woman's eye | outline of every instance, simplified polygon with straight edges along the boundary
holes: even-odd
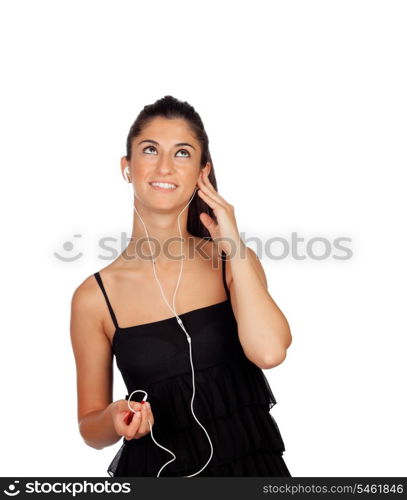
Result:
[[[190,156],[189,152],[187,150],[183,149],[178,151],[179,152],[183,152],[187,153],[188,156]]]
[[[186,149],[182,149],[178,151],[177,154],[178,156],[178,153],[182,152],[187,154],[187,156],[180,156],[183,157],[190,157],[190,155],[189,151],[185,150]],[[143,152],[145,152],[150,149],[156,150],[157,149],[153,146],[148,146],[143,149]]]

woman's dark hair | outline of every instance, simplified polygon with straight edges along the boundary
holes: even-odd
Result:
[[[200,168],[202,169],[208,161],[211,165],[210,173],[208,177],[217,192],[217,184],[212,160],[209,149],[209,140],[202,121],[199,115],[191,105],[185,101],[183,102],[170,95],[167,95],[152,104],[146,105],[139,114],[131,127],[127,138],[126,147],[127,152],[126,158],[129,162],[131,158],[133,139],[141,134],[144,127],[148,125],[155,117],[163,117],[169,119],[182,118],[187,122],[195,136],[201,147],[201,151]],[[209,232],[199,219],[199,214],[203,212],[207,213],[217,222],[216,217],[212,210],[196,193],[188,207],[187,230],[190,234],[198,237],[212,240]]]

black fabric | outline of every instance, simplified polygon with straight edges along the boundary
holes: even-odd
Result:
[[[109,300],[105,289],[100,275],[97,271],[94,275],[102,291],[108,306],[110,314],[112,318],[114,325],[116,329],[119,328],[116,317],[113,310]]]
[[[192,355],[195,377],[194,413],[209,435],[213,448],[213,455],[208,465],[197,476],[291,476],[282,456],[285,448],[277,423],[269,411],[277,403],[263,371],[246,357],[239,341],[237,327],[225,278],[225,265],[222,257],[224,287],[228,296],[227,300],[179,315],[192,340]],[[114,355],[128,392],[125,399],[137,388],[147,391],[154,417],[153,433],[156,441],[176,454],[176,459],[164,467],[159,476],[187,476],[200,470],[209,459],[211,448],[205,432],[195,419],[191,410],[191,400],[193,393],[192,373],[187,338],[175,317],[131,327],[119,328],[99,274],[94,274],[103,291],[116,328],[112,346]],[[138,439],[123,440],[107,471],[110,476],[127,477],[156,476],[163,465],[174,457],[152,441],[151,432]],[[133,395],[132,401],[140,401],[144,395],[140,392]]]

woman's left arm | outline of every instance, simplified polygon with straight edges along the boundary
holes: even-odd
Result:
[[[262,266],[255,252],[247,246],[240,239],[240,247],[231,256],[228,261],[231,267],[232,280],[230,285],[231,303],[238,326],[239,339],[246,356],[254,363],[262,369],[269,369],[282,363],[286,356],[286,352],[292,341],[291,331],[287,320],[269,293],[266,276]]]
[[[292,339],[289,325],[285,317],[268,292],[266,277],[263,268],[254,251],[247,247],[240,238],[233,207],[215,189],[208,177],[208,173],[202,171],[197,182],[199,188],[198,195],[213,209],[217,222],[207,213],[200,213],[200,219],[211,235],[212,240],[219,245],[221,250],[225,251],[231,266],[232,281],[230,287],[231,303],[238,326],[239,340],[248,359],[263,369],[271,368],[283,362]]]

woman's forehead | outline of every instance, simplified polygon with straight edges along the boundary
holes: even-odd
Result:
[[[186,120],[179,120],[175,124],[175,119],[173,120],[164,119],[159,122],[157,117],[155,123],[151,123],[144,127],[137,137],[133,138],[137,143],[148,140],[159,145],[167,145],[170,147],[174,145],[185,143],[190,143],[195,149],[200,146],[193,132],[185,121]]]

